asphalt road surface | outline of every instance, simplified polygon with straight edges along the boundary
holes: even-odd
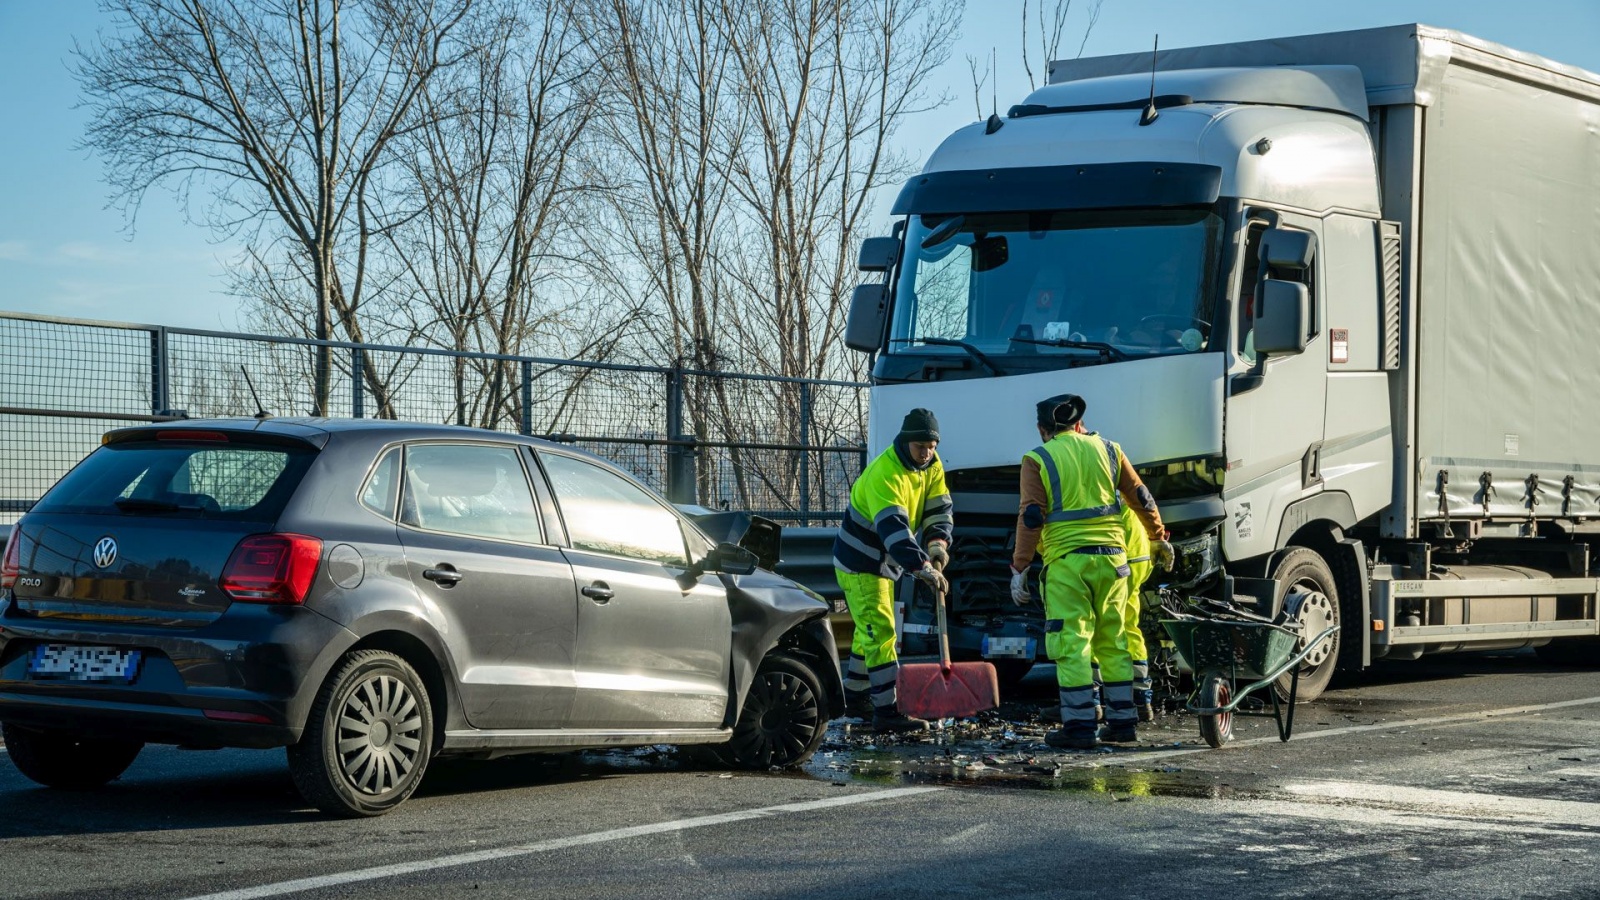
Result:
[[[291,785],[281,752],[193,752],[150,746],[121,780],[98,792],[68,793],[37,788],[0,759],[0,897],[417,897],[871,897],[914,897],[1451,898],[1600,897],[1600,673],[1546,668],[1529,653],[1449,657],[1380,667],[1301,707],[1293,739],[1280,744],[1271,720],[1241,720],[1234,743],[1218,751],[1200,744],[1193,716],[1165,715],[1137,747],[1085,754],[1050,751],[1028,705],[921,740],[880,741],[840,724],[805,772],[752,775],[694,767],[669,749],[434,764],[419,794],[388,817],[356,821],[327,819],[303,806]],[[1050,695],[1052,674],[1042,666],[1026,684],[1040,700]]]

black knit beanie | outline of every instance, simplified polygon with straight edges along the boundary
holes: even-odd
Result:
[[[940,440],[938,421],[930,410],[923,408],[912,409],[904,418],[901,429],[897,438],[909,442],[936,442]]]

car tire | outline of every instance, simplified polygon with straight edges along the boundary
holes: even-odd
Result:
[[[808,760],[822,742],[827,728],[826,700],[820,681],[810,667],[800,660],[783,655],[769,655],[761,664],[747,694],[730,741],[711,750],[719,762],[733,767],[759,770],[797,766]]]
[[[309,804],[330,815],[351,818],[383,815],[396,807],[416,791],[432,755],[433,715],[426,687],[414,669],[402,658],[386,651],[362,650],[345,654],[322,686],[314,703],[301,740],[287,749],[289,768],[297,789]]]
[[[2,728],[5,747],[17,769],[30,779],[48,787],[69,790],[86,790],[100,787],[120,776],[132,763],[143,747],[143,742],[92,738],[65,732],[31,729],[6,723]]]

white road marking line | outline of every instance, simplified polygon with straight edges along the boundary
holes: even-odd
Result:
[[[508,847],[452,855],[406,863],[374,867],[204,895],[189,900],[248,900],[345,885],[391,877],[498,860],[649,835],[667,833],[762,818],[893,799],[944,790],[938,787],[910,787],[884,790],[623,828]]]
[[[1547,827],[1564,825],[1600,829],[1600,803],[1520,797],[1465,791],[1454,791],[1385,784],[1314,780],[1285,784],[1282,790],[1317,800],[1346,800],[1377,804],[1381,807],[1396,804],[1419,809],[1408,810],[1431,818],[1434,814],[1474,820],[1493,819]]]
[[[1442,716],[1302,732],[1297,729],[1291,738],[1298,741],[1371,732],[1443,727],[1510,716],[1525,715],[1552,710],[1600,704],[1600,697],[1526,706],[1487,710],[1450,716]],[[1122,763],[1156,760],[1211,751],[1209,745],[1189,748],[1144,752],[1100,753],[1062,761],[1064,765],[1075,767],[1099,766],[1109,759]],[[1280,743],[1275,735],[1229,742],[1225,747],[1240,747]],[[1296,716],[1304,716],[1309,710],[1299,710]]]
[[[1571,825],[1481,817],[1431,815],[1424,813],[1360,805],[1268,800],[1251,800],[1249,804],[1226,808],[1227,813],[1277,820],[1287,817],[1309,819],[1322,822],[1342,822],[1358,826],[1365,832],[1374,834],[1379,827],[1477,833],[1498,836],[1513,834],[1592,840],[1592,831],[1574,831]]]

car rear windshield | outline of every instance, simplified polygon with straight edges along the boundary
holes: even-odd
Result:
[[[162,441],[113,444],[101,447],[56,484],[33,508],[38,512],[203,518],[262,521],[277,519],[315,456],[315,450],[278,446],[255,446],[237,443],[196,445]]]

